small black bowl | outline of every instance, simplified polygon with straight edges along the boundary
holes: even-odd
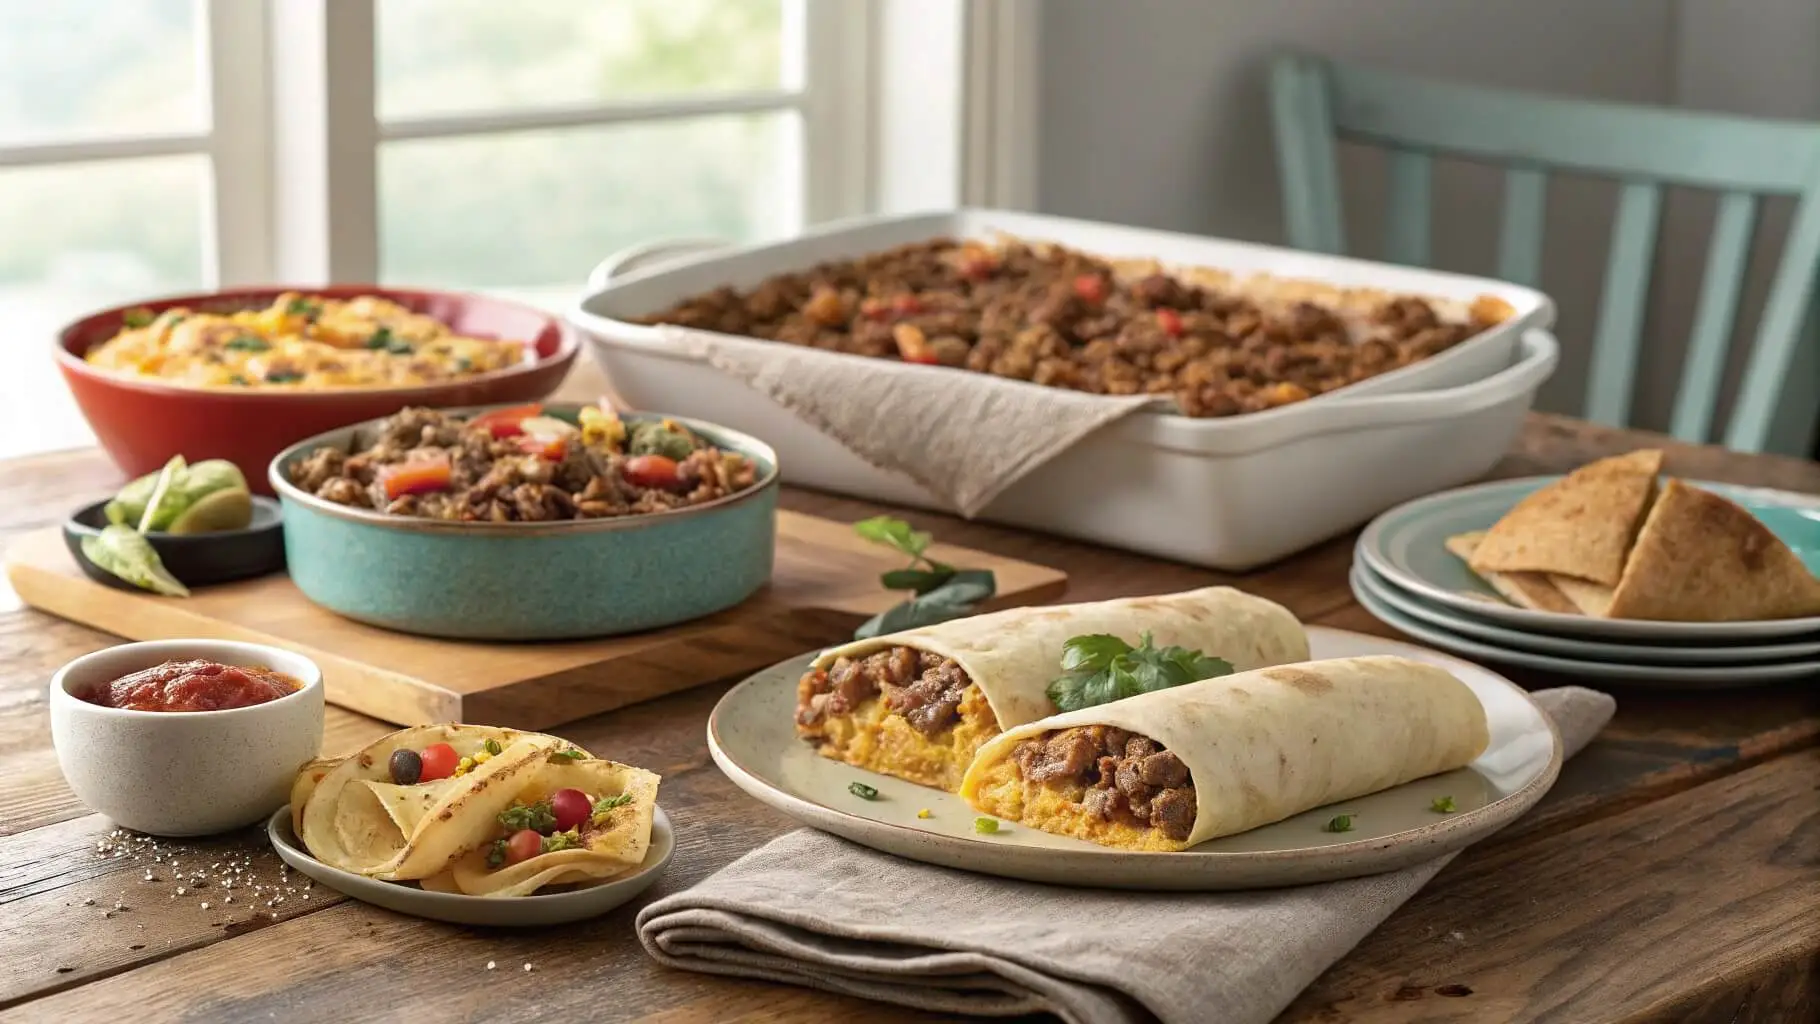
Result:
[[[196,534],[150,533],[146,535],[170,574],[189,587],[199,587],[269,574],[285,568],[281,505],[275,500],[254,494],[252,523],[244,529]],[[63,533],[68,549],[86,576],[98,582],[126,590],[139,591],[137,587],[93,565],[81,550],[82,538],[96,535],[108,524],[104,511],[106,500],[80,508],[63,523]]]

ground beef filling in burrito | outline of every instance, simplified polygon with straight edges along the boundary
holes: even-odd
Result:
[[[1012,757],[1023,780],[1059,788],[1084,790],[1078,802],[1100,820],[1123,822],[1138,828],[1151,827],[1175,842],[1185,841],[1193,830],[1197,810],[1195,789],[1188,768],[1177,756],[1152,739],[1110,726],[1095,725],[1072,728],[1023,741],[1015,749]]]
[[[865,701],[882,693],[886,709],[902,717],[910,726],[925,737],[933,737],[952,726],[958,719],[961,702],[972,682],[958,664],[948,658],[899,645],[858,659],[841,657],[825,670],[812,670],[799,681],[797,724],[811,728],[829,716],[850,714]]]

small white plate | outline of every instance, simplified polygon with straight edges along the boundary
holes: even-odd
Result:
[[[423,890],[412,884],[381,881],[333,867],[315,859],[293,833],[288,806],[277,811],[268,822],[268,835],[279,856],[289,865],[313,879],[352,898],[404,914],[458,924],[497,927],[535,927],[568,923],[602,915],[637,897],[658,880],[674,853],[674,837],[669,819],[660,807],[655,809],[650,847],[645,861],[634,873],[576,890],[519,897],[483,897]]]
[[[733,688],[718,702],[707,723],[710,752],[722,771],[747,794],[814,827],[888,853],[938,865],[1033,881],[1084,887],[1189,891],[1265,888],[1360,876],[1407,867],[1459,849],[1496,831],[1530,808],[1552,785],[1562,762],[1562,744],[1553,725],[1522,689],[1485,668],[1408,644],[1322,627],[1308,628],[1316,659],[1371,654],[1398,654],[1446,667],[1472,688],[1487,709],[1491,746],[1471,766],[1319,809],[1243,833],[1211,840],[1182,853],[1139,853],[1116,850],[1002,821],[997,834],[981,835],[973,827],[978,814],[956,795],[855,768],[817,755],[794,734],[795,684],[814,655],[805,655],[766,669]],[[1354,832],[1326,833],[1321,826],[1338,813],[1354,814]],[[1460,811],[1445,816],[1430,809],[1431,800],[1450,795]],[[848,791],[855,781],[877,789],[878,799],[868,801]]]
[[[1626,661],[1670,665],[1738,665],[1820,658],[1820,638],[1781,644],[1737,645],[1696,645],[1655,642],[1613,643],[1521,631],[1465,616],[1402,591],[1356,560],[1352,580],[1355,590],[1362,587],[1396,611],[1434,626],[1505,648],[1581,659]]]
[[[1356,571],[1351,580],[1354,596],[1365,609],[1381,621],[1417,639],[1474,658],[1592,679],[1607,679],[1642,682],[1661,687],[1681,689],[1728,689],[1785,681],[1820,677],[1820,660],[1732,666],[1678,666],[1552,656],[1517,650],[1479,641],[1421,622],[1392,608],[1362,582]]]
[[[1536,477],[1477,485],[1444,492],[1411,501],[1383,513],[1363,530],[1354,555],[1392,585],[1475,618],[1494,620],[1525,632],[1598,637],[1613,640],[1723,643],[1820,633],[1820,617],[1736,622],[1689,623],[1600,618],[1522,609],[1509,604],[1443,545],[1449,536],[1489,528],[1523,497],[1560,477]],[[1803,559],[1811,571],[1820,569],[1820,497],[1701,481],[1687,482],[1738,502],[1760,518]]]

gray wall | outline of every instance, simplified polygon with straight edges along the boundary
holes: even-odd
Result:
[[[1281,207],[1264,81],[1266,61],[1278,49],[1293,48],[1415,73],[1492,86],[1740,113],[1820,119],[1820,3],[1808,0],[1208,0],[1042,0],[1039,206],[1047,212],[1268,242],[1282,242]],[[1579,406],[1610,227],[1614,187],[1604,182],[1557,178],[1551,185],[1542,287],[1559,302],[1564,364],[1540,397],[1542,407],[1571,413]],[[1668,198],[1635,415],[1645,426],[1665,426],[1711,218],[1711,197],[1675,192]],[[1434,256],[1438,267],[1487,274],[1493,266],[1500,177],[1486,168],[1450,163],[1436,168]],[[1348,152],[1343,156],[1350,241],[1356,254],[1375,256],[1384,173],[1376,155]],[[1739,338],[1748,339],[1768,269],[1779,254],[1787,204],[1767,204]]]

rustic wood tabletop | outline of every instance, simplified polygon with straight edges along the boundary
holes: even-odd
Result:
[[[71,795],[51,754],[44,685],[57,666],[116,638],[21,607],[7,595],[0,626],[0,927],[0,1020],[378,1020],[915,1021],[934,1017],[795,988],[660,969],[642,953],[631,923],[644,902],[687,887],[796,824],[739,792],[709,761],[703,721],[732,679],[585,720],[560,730],[579,744],[658,771],[680,846],[668,873],[647,896],[603,919],[557,929],[515,932],[462,929],[376,910],[282,872],[260,833],[178,844],[120,835]],[[1820,690],[1804,684],[1704,693],[1594,684],[1618,697],[1618,715],[1531,815],[1467,852],[1293,1003],[1283,1021],[1775,1021],[1815,1019],[1820,981]],[[903,513],[944,540],[1066,569],[1073,601],[1229,582],[1284,603],[1306,621],[1395,637],[1351,600],[1346,580],[1353,538],[1339,538],[1268,569],[1236,577],[938,515]],[[1494,477],[1556,472],[1632,447],[1666,446],[1676,475],[1820,493],[1820,464],[1676,445],[1660,437],[1534,415]],[[112,491],[121,477],[97,450],[0,462],[0,540],[59,520],[71,507]],[[335,753],[390,730],[374,720],[330,707],[325,747]],[[880,510],[860,502],[794,490],[783,504],[813,514],[854,520]],[[1534,688],[1578,681],[1512,670],[1511,677]]]

